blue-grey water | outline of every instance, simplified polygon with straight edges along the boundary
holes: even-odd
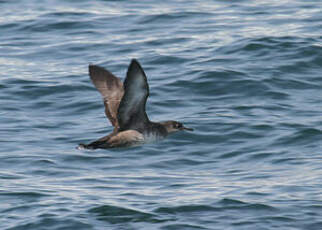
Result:
[[[250,229],[322,230],[322,4],[320,0],[303,1],[299,0],[227,1],[214,0],[194,1],[124,1],[0,0],[0,229],[28,230],[95,229],[158,229],[162,230],[187,229]],[[111,132],[112,128],[105,116],[101,97],[89,80],[88,63],[101,65],[123,79],[131,58],[138,59],[146,72],[150,86],[150,96],[146,107],[151,120],[179,120],[195,131],[174,134],[162,141],[138,147],[112,150],[79,151],[75,147],[80,143],[88,143]]]

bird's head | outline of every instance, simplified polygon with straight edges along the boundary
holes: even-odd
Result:
[[[183,130],[194,131],[192,130],[194,129],[185,127],[182,123],[175,121],[164,121],[166,122],[161,122],[161,123],[166,129],[168,133],[171,133]]]

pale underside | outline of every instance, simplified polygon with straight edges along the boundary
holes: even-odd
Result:
[[[143,144],[145,141],[145,140],[144,136],[140,133],[134,130],[128,130],[120,132],[113,136],[111,136],[108,142],[109,147],[117,147],[124,146],[122,147],[130,146],[134,146]]]

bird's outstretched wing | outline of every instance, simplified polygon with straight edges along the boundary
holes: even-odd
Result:
[[[124,82],[124,95],[120,103],[117,115],[120,129],[120,131],[131,129],[138,130],[138,128],[143,128],[149,121],[145,109],[146,102],[149,95],[149,88],[146,76],[142,68],[137,60],[133,59],[131,62],[127,72],[126,78]]]
[[[116,131],[119,126],[117,116],[119,105],[124,93],[123,84],[119,78],[115,76],[107,70],[101,67],[94,65],[89,65],[89,74],[92,81],[95,86],[102,96],[104,101],[105,109],[105,113],[107,117],[115,128]]]

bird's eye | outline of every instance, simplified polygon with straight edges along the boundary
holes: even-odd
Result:
[[[174,128],[178,129],[182,127],[182,124],[180,123],[174,123],[173,126]]]

